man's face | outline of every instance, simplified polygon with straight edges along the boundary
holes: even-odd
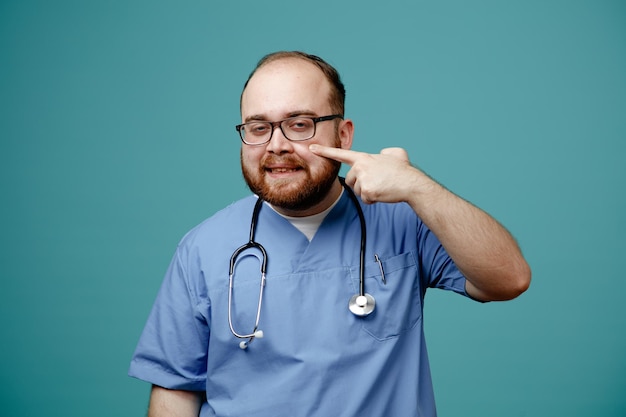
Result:
[[[348,120],[339,122],[333,121],[326,121],[318,123],[315,136],[309,140],[298,142],[292,142],[285,138],[280,128],[276,127],[269,143],[257,146],[242,145],[241,154],[241,161],[244,178],[252,191],[268,202],[292,214],[307,214],[318,205],[323,210],[331,189],[338,186],[337,179],[340,163],[316,156],[308,150],[308,146],[313,143],[349,149],[352,138],[352,123]],[[258,120],[269,121],[278,121],[298,115],[316,117],[324,116],[333,114],[329,103],[330,85],[321,71],[311,63],[298,59],[289,58],[272,62],[258,69],[249,82],[243,94],[241,103],[242,123]]]

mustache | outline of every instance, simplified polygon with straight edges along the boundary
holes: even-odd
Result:
[[[262,159],[260,165],[262,167],[266,167],[272,165],[278,165],[282,164],[291,166],[299,168],[306,168],[306,163],[302,159],[294,155],[286,155],[282,156],[274,155],[268,155]]]

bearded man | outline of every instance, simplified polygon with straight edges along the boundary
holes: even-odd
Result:
[[[436,412],[423,328],[423,303],[427,288],[447,289],[479,301],[510,300],[525,291],[530,283],[530,270],[512,236],[488,214],[444,188],[412,164],[403,148],[385,148],[378,155],[352,151],[354,123],[344,115],[345,89],[336,70],[319,57],[300,52],[276,52],[263,58],[249,77],[241,96],[241,124],[236,126],[241,142],[241,169],[252,194],[222,210],[189,232],[178,246],[131,363],[130,375],[153,383],[148,416],[361,416],[434,417]],[[342,162],[350,166],[345,179],[338,176]]]

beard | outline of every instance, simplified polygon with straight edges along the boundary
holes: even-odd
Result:
[[[317,174],[312,174],[308,165],[294,153],[286,156],[280,156],[271,154],[264,157],[257,168],[246,166],[241,156],[242,172],[245,180],[251,191],[265,201],[274,206],[293,211],[304,210],[321,202],[329,193],[340,171],[341,163],[330,159],[324,159],[321,169]],[[305,178],[296,181],[292,180],[276,180],[269,183],[265,166],[277,163],[285,163],[297,168],[306,174]]]

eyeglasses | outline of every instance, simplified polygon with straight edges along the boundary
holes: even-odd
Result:
[[[297,116],[274,122],[264,121],[255,121],[242,124],[235,126],[243,143],[253,146],[261,145],[270,141],[276,126],[280,128],[285,138],[291,141],[302,141],[310,139],[315,136],[317,123],[344,117],[342,115],[337,114],[328,116],[316,117]]]

